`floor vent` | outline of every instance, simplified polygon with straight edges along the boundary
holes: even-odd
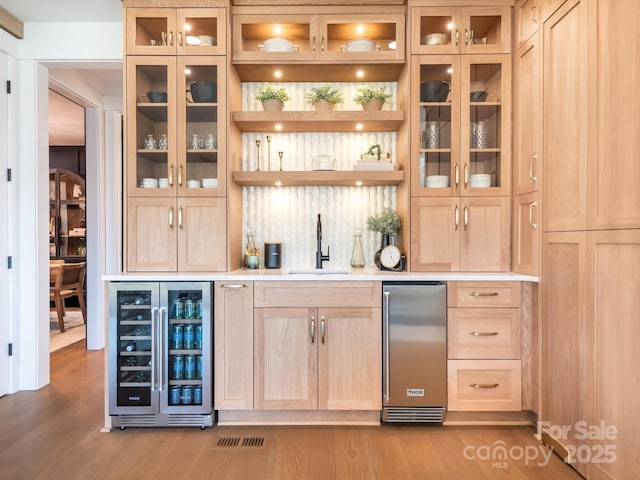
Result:
[[[236,437],[235,436],[231,437],[221,437],[219,438],[217,446],[238,446],[240,442],[240,437]]]
[[[247,447],[258,447],[263,446],[264,442],[264,437],[256,436],[254,437],[248,437],[244,438],[242,442],[242,446]]]
[[[429,423],[442,424],[445,416],[446,409],[442,407],[388,407],[383,410],[382,418],[383,422],[396,423]]]

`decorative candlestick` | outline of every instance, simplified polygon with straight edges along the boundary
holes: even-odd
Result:
[[[280,171],[283,171],[283,165],[282,161],[283,157],[283,151],[278,151],[278,155],[280,160]]]
[[[257,166],[256,171],[260,171],[260,149],[261,141],[260,139],[256,139],[255,142],[257,149]]]
[[[271,171],[271,156],[270,145],[272,137],[268,135],[266,137],[268,145],[268,170]]]

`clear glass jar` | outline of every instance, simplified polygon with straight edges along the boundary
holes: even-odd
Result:
[[[352,254],[350,263],[352,268],[365,268],[365,261],[362,244],[362,234],[360,228],[356,228],[354,232],[354,240]]]

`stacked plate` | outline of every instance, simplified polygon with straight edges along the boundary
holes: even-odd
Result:
[[[491,185],[491,174],[474,174],[469,176],[469,186],[472,188],[489,188]]]
[[[376,43],[372,40],[365,38],[358,38],[347,42],[343,49],[349,52],[370,52],[378,50]]]
[[[449,177],[446,175],[430,175],[425,178],[425,187],[430,188],[447,188],[449,185]]]
[[[202,181],[202,187],[205,188],[217,188],[218,186],[218,179],[216,178],[203,178]]]
[[[158,188],[159,184],[158,179],[156,178],[143,178],[141,183],[141,187],[144,188]]]
[[[292,42],[284,38],[275,37],[273,38],[269,38],[264,41],[263,44],[258,46],[260,51],[269,52],[292,52],[297,50],[298,46],[293,44]]]
[[[187,183],[187,188],[201,188],[201,184],[199,180],[188,180]]]

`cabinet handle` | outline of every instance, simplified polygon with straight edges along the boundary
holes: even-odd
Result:
[[[171,187],[173,187],[173,171],[174,169],[173,164],[170,164],[168,174],[168,182]]]
[[[163,353],[165,349],[164,344],[165,332],[164,334],[165,319],[167,319],[167,310],[164,306],[159,309],[158,322],[158,339],[157,339],[159,348],[158,349],[158,355],[157,359],[158,363],[158,390],[161,391],[165,390],[166,385],[164,383],[164,374]]]
[[[497,388],[499,385],[499,383],[489,384],[482,384],[474,383],[469,386],[475,389],[490,389]]]
[[[182,187],[182,165],[180,165],[178,171],[178,186],[181,187]]]
[[[178,44],[181,48],[183,45],[183,36],[182,31],[179,31],[178,34]]]
[[[178,226],[181,230],[183,228],[182,219],[182,208],[181,206],[178,210]]]
[[[536,3],[534,3],[531,9],[531,15],[530,17],[531,21],[537,24],[539,19],[538,16],[538,4]],[[534,14],[535,11],[535,16]]]
[[[459,29],[456,29],[455,32],[455,46],[458,46],[459,44],[460,34]]]
[[[248,287],[248,284],[220,284],[221,289],[222,288],[235,289],[244,288]]]
[[[459,226],[459,209],[458,205],[455,205],[455,212],[454,216],[455,224],[455,230],[458,230]]]
[[[324,344],[325,342],[325,317],[323,316],[321,316],[321,323],[320,327],[321,333],[321,343]]]
[[[314,35],[312,38],[312,51],[315,55],[316,51],[316,38]]]
[[[158,345],[156,345],[157,339],[157,326],[158,308],[154,306],[151,311],[151,336],[152,340],[151,345],[151,391],[158,391],[157,370],[157,351]]]
[[[458,166],[457,162],[454,168],[454,176],[455,188],[457,189],[459,185],[460,181],[459,168],[459,164]]]
[[[389,353],[390,345],[389,331],[390,315],[390,307],[389,302],[390,292],[386,291],[384,293],[384,337],[384,359],[385,363],[384,374],[385,391],[384,398],[385,402],[390,402],[390,374],[389,370],[390,366],[390,351]]]
[[[536,207],[537,207],[537,201],[533,201],[529,206],[529,222],[531,227],[535,230],[537,229],[537,223],[533,223],[533,208]]]
[[[172,230],[173,228],[173,207],[170,207],[169,212],[168,221],[169,219],[169,225]]]
[[[311,315],[310,329],[311,343],[314,344],[315,342],[315,317]]]
[[[465,189],[468,188],[469,177],[468,166],[466,163],[464,166],[464,187]]]
[[[173,39],[173,33],[171,30],[168,34],[169,44],[169,46],[174,46]]]
[[[497,296],[500,294],[497,292],[471,292],[467,295],[475,297],[484,297]]]
[[[533,165],[534,161],[537,160],[537,154],[535,153],[530,157],[529,162],[529,178],[535,183],[537,183],[537,176],[534,176],[533,171],[534,170]]]
[[[473,331],[468,333],[470,334],[468,335],[475,336],[496,336],[500,333],[496,332],[479,332]]]
[[[464,45],[467,46],[469,42],[470,34],[469,35],[469,30],[465,28],[465,38]]]
[[[468,208],[465,204],[464,209],[464,229],[466,230],[468,226],[469,220]]]
[[[323,35],[321,38],[321,53],[324,53],[325,51],[325,38]]]

